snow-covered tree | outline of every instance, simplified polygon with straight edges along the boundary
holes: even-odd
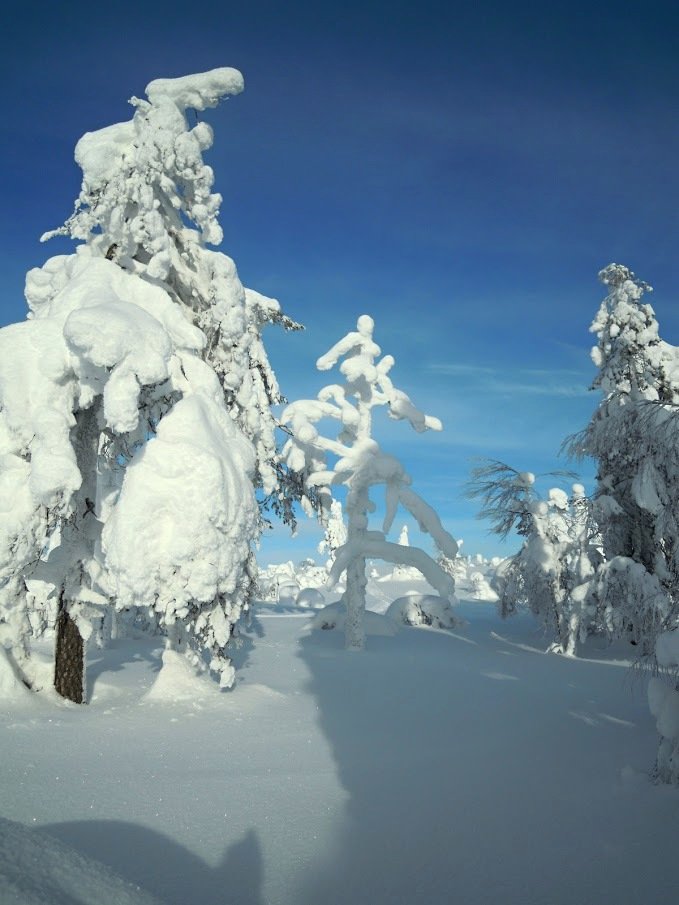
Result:
[[[91,631],[92,617],[107,606],[151,608],[157,621],[196,665],[209,664],[226,686],[234,680],[226,649],[255,578],[251,551],[261,526],[254,485],[287,512],[284,466],[276,450],[271,403],[282,400],[260,336],[265,323],[297,327],[280,313],[278,303],[242,286],[231,258],[207,248],[223,239],[217,218],[221,197],[212,192],[213,174],[201,155],[212,143],[212,129],[204,122],[189,123],[187,110],[199,113],[243,89],[241,73],[225,68],[189,77],[153,81],[146,87],[147,100],[132,99],[133,119],[83,136],[75,148],[84,183],[73,214],[62,228],[44,236],[67,235],[81,242],[76,254],[55,256],[26,276],[30,321],[0,330],[0,508],[10,513],[0,533],[0,638],[27,683],[32,680],[26,652],[29,629],[26,581],[31,574],[52,583],[58,603],[56,686],[66,696],[82,701],[84,682],[83,641]]]
[[[318,546],[318,552],[322,554],[325,553],[328,557],[326,565],[329,572],[335,560],[337,550],[345,544],[347,539],[347,530],[344,520],[342,504],[340,500],[333,499],[330,504],[328,513],[325,520],[324,531],[324,537]]]
[[[293,434],[284,448],[288,467],[305,476],[306,485],[316,491],[327,513],[330,506],[332,486],[344,485],[348,490],[345,507],[348,518],[346,543],[338,549],[330,574],[330,582],[335,582],[346,571],[346,590],[343,597],[346,608],[346,642],[350,649],[362,649],[365,639],[363,616],[365,608],[366,558],[375,558],[416,567],[443,598],[454,599],[454,581],[421,549],[388,542],[386,538],[400,503],[412,514],[422,530],[430,533],[441,551],[451,558],[458,552],[455,541],[443,528],[437,515],[410,487],[410,478],[396,458],[381,451],[372,431],[373,408],[384,406],[393,420],[406,420],[418,432],[441,429],[440,421],[419,411],[405,393],[395,388],[389,376],[394,360],[392,356],[380,357],[381,349],[373,340],[374,320],[364,314],[358,320],[356,331],[350,332],[317,361],[318,370],[327,371],[338,364],[345,383],[328,385],[319,392],[317,399],[295,401],[286,408],[281,417],[283,423],[290,426]],[[369,515],[376,508],[370,492],[377,485],[384,485],[386,516],[381,530],[369,530]],[[324,436],[315,425],[324,418],[340,422],[336,439]]]
[[[656,674],[649,684],[649,701],[661,737],[657,765],[659,779],[679,783],[679,682],[677,678],[677,627],[679,623],[679,505],[679,350],[660,339],[654,309],[642,299],[651,288],[622,265],[611,264],[599,274],[608,292],[591,327],[599,340],[591,355],[599,370],[594,386],[602,391],[602,399],[586,430],[571,441],[571,452],[596,458],[597,465],[596,517],[600,528],[606,559],[593,580],[593,598],[609,635],[629,638],[647,659]]]
[[[651,289],[623,265],[611,264],[598,275],[608,290],[591,328],[599,340],[591,355],[599,370],[593,386],[602,391],[602,399],[587,428],[570,442],[572,453],[594,457],[597,463],[597,486],[595,516],[600,528],[606,561],[597,575],[598,608],[605,612],[611,634],[626,636],[651,654],[656,636],[674,610],[679,588],[679,532],[672,498],[678,493],[676,444],[671,431],[666,431],[667,420],[679,400],[678,359],[676,348],[660,340],[654,309],[641,300]]]
[[[519,552],[501,563],[496,572],[493,584],[498,594],[498,606],[502,617],[510,616],[520,607],[526,607],[541,621],[553,639],[552,650],[574,655],[578,643],[597,630],[596,611],[592,601],[592,583],[602,558],[597,527],[593,521],[591,505],[581,484],[574,484],[571,498],[562,490],[555,487],[549,491],[547,499],[540,499],[535,490],[535,476],[529,472],[519,472],[502,463],[491,462],[474,470],[468,494],[483,501],[480,516],[491,520],[492,530],[505,538],[512,528],[524,539]]]

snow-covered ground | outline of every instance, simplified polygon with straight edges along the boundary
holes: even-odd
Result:
[[[159,641],[120,641],[89,658],[90,705],[81,707],[37,695],[0,706],[2,742],[0,849],[0,903],[55,905],[164,902],[168,905],[374,905],[460,903],[519,905],[676,903],[679,886],[679,801],[677,790],[653,785],[647,778],[656,750],[656,732],[646,701],[645,680],[628,670],[624,650],[589,649],[582,660],[544,654],[546,643],[528,616],[500,623],[491,604],[473,601],[458,607],[467,627],[453,632],[403,628],[394,636],[369,636],[365,653],[346,653],[337,631],[309,631],[310,613],[286,601],[262,606],[239,654],[236,688],[229,693],[182,677],[176,664],[168,663],[164,685],[149,696],[159,673],[161,651]],[[380,611],[406,590],[427,590],[415,581],[371,581],[371,606]]]

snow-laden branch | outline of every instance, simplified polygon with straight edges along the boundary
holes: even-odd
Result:
[[[334,587],[353,561],[358,558],[371,558],[380,559],[395,564],[415,567],[442,597],[454,602],[455,583],[451,576],[447,573],[422,549],[411,546],[407,547],[385,540],[381,532],[369,532],[351,539],[336,551],[335,558],[329,576],[328,587]]]
[[[150,82],[145,88],[145,92],[151,104],[159,104],[166,100],[172,101],[181,111],[190,108],[199,111],[215,106],[225,97],[237,95],[244,90],[244,80],[242,74],[234,68],[224,67],[201,73],[170,79],[157,79]]]

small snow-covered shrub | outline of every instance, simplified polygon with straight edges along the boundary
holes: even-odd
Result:
[[[497,602],[498,596],[489,583],[485,576],[480,572],[473,572],[469,579],[473,595],[475,599],[484,601]]]
[[[302,608],[317,609],[324,607],[325,603],[325,598],[322,592],[316,588],[304,588],[298,594],[295,602],[297,606]]]
[[[460,623],[454,614],[449,600],[440,596],[414,593],[401,597],[392,602],[385,615],[395,622],[411,626],[427,626],[448,629],[457,627]]]
[[[347,615],[345,605],[341,600],[330,604],[318,611],[311,621],[311,629],[345,631]],[[385,615],[380,614],[370,611],[364,611],[364,628],[367,636],[394,636],[398,630],[396,623]]]
[[[278,587],[278,597],[279,601],[291,604],[295,602],[300,590],[299,584],[294,579],[287,579],[282,581]]]

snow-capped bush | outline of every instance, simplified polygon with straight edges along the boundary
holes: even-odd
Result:
[[[310,623],[312,629],[319,630],[336,630],[346,632],[347,610],[343,601],[339,600],[324,607],[315,614]],[[363,615],[363,628],[366,636],[393,636],[398,632],[398,626],[394,620],[382,614],[366,610]]]
[[[325,597],[323,593],[316,588],[303,588],[298,594],[295,601],[296,606],[303,608],[314,609],[322,609],[325,605]]]
[[[447,629],[453,628],[460,625],[454,614],[448,599],[433,595],[412,593],[394,600],[386,611],[386,616],[396,622],[411,626],[423,626]]]

